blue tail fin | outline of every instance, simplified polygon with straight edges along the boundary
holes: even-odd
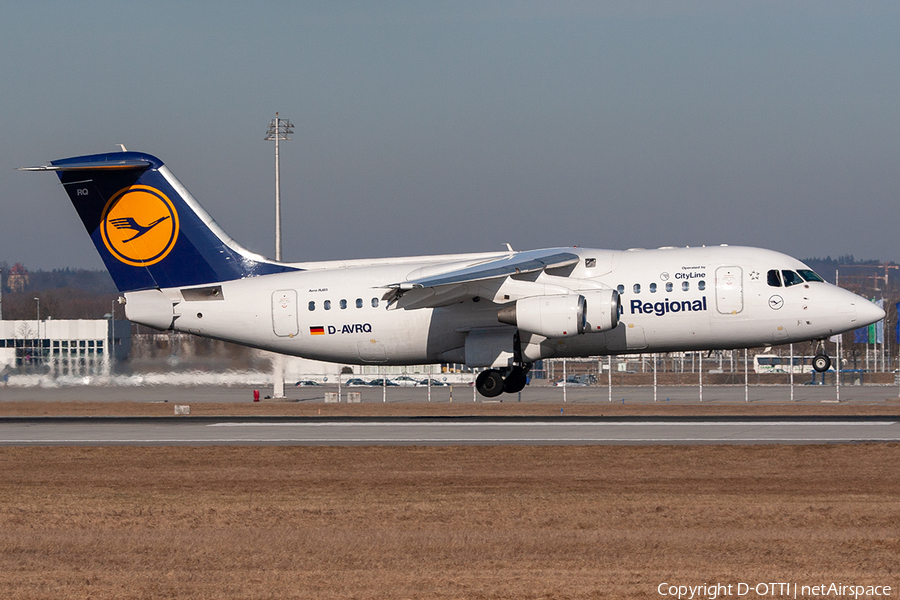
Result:
[[[199,285],[260,275],[297,270],[292,267],[271,261],[244,249],[227,236],[158,158],[147,154],[132,152],[118,152],[57,160],[44,167],[35,167],[28,170],[51,170],[56,171],[114,281],[120,291]]]

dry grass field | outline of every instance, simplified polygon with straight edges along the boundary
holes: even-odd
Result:
[[[793,582],[812,585],[836,582],[900,587],[900,445],[841,445],[833,446],[560,447],[326,447],[0,448],[0,599],[163,598],[208,599],[227,598],[437,598],[658,598],[658,584]]]

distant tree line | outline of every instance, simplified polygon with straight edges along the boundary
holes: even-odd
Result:
[[[876,259],[858,260],[851,254],[842,255],[834,259],[829,255],[824,258],[809,258],[803,259],[803,262],[809,265],[813,263],[821,264],[829,266],[836,267],[847,265],[870,265],[893,264],[897,264],[892,261],[885,263]]]
[[[66,268],[47,271],[28,271],[28,283],[22,292],[29,293],[54,289],[71,288],[101,294],[113,294],[118,291],[107,271],[103,270],[91,270]],[[8,284],[8,276],[10,269],[10,265],[0,260],[0,273],[2,273],[3,293],[11,291]]]
[[[11,267],[5,262],[0,262],[0,276],[3,284],[2,309],[2,317],[6,320],[22,320],[35,319],[37,315],[37,304],[36,297],[40,299],[41,318],[68,319],[95,319],[102,318],[110,312],[112,303],[119,295],[111,278],[105,270],[65,269],[56,269],[48,271],[30,271],[22,291],[12,292],[8,284],[8,274]],[[121,306],[116,305],[117,318],[124,318],[124,311]]]

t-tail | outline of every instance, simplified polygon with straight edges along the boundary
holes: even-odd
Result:
[[[44,166],[24,168],[35,171],[56,171],[116,285],[120,292],[199,285],[295,270],[290,266],[271,261],[240,246],[225,233],[157,157],[137,152],[117,152],[55,160]]]

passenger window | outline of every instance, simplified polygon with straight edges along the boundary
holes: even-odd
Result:
[[[793,271],[787,270],[782,270],[782,273],[784,281],[784,286],[787,287],[803,283],[803,281],[798,274]]]
[[[624,285],[620,284],[617,287],[617,291],[620,295],[624,294]]]
[[[682,290],[686,292],[687,291],[689,291],[690,286],[689,281],[684,281],[682,284]]]
[[[704,280],[700,280],[698,283],[698,290],[703,291],[705,290],[706,285]]]
[[[586,258],[585,261],[585,267],[588,268],[595,268],[596,266],[596,258]]]
[[[324,309],[326,310],[330,310],[331,308],[331,301],[329,300],[325,300],[323,304]]]
[[[656,293],[657,289],[657,284],[655,283],[651,283],[649,287],[650,294],[651,293]]]
[[[673,290],[673,283],[671,282],[667,282],[665,286],[666,292],[672,292]]]
[[[773,269],[768,271],[767,276],[767,281],[769,286],[774,287],[782,287],[780,274],[778,270]]]
[[[315,309],[315,301],[310,301],[308,305],[308,310],[310,311],[314,311]]]
[[[641,288],[640,284],[637,283],[633,285],[633,291],[635,294],[639,294],[641,290]]]
[[[379,300],[376,296],[376,298],[372,298],[371,303],[371,304],[373,308],[377,308],[379,304]]]
[[[803,279],[808,282],[824,282],[823,278],[821,277],[811,270],[805,269],[801,269],[797,271]]]
[[[339,305],[342,310],[346,309],[348,305],[346,299],[341,299],[339,303]]]
[[[359,299],[356,299],[356,308],[360,309],[363,305],[363,301],[361,298],[357,298]]]

